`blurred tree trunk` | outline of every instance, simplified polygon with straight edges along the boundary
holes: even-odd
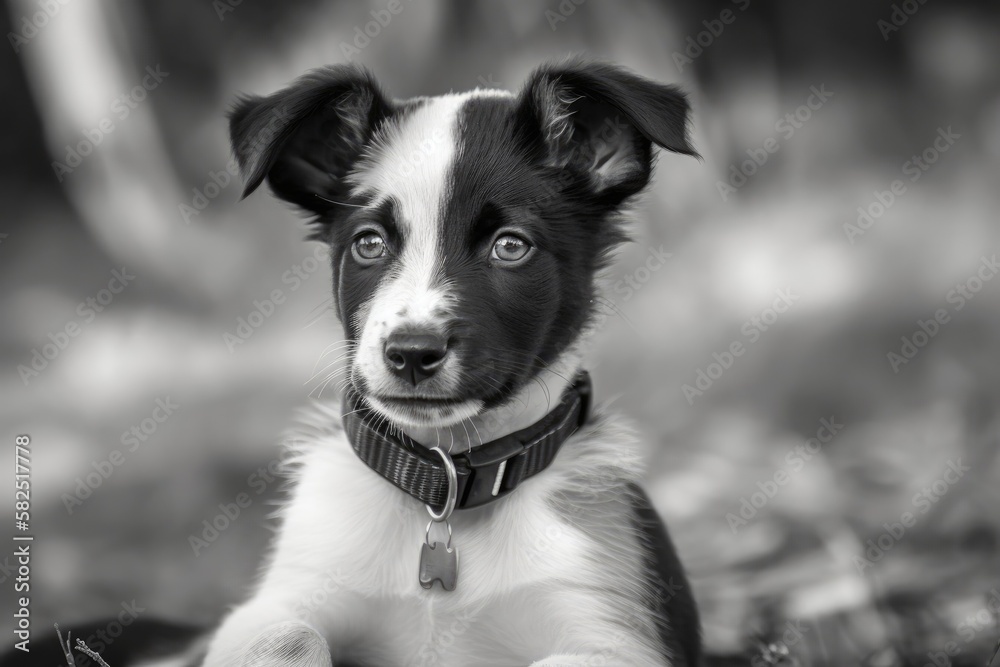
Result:
[[[172,81],[166,68],[154,76],[156,62],[144,70],[130,62],[125,41],[116,37],[107,4],[92,2],[75,2],[64,5],[19,50],[41,120],[55,172],[73,206],[100,246],[118,262],[198,299],[223,296],[227,263],[237,259],[232,243],[202,225],[185,223],[179,212],[179,204],[189,204],[190,196],[184,195],[165,147],[152,104],[157,96],[169,95]],[[13,0],[10,12],[16,22],[40,13],[39,6],[29,0]],[[143,32],[142,25],[128,25],[126,30]]]

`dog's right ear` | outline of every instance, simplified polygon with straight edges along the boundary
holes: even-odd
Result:
[[[336,211],[349,195],[349,187],[345,179],[361,156],[379,122],[391,113],[391,105],[370,73],[358,66],[338,65],[315,70],[299,78],[288,87],[267,97],[249,96],[240,98],[229,115],[231,145],[245,179],[244,197],[253,192],[266,178],[275,195],[316,215],[319,220]]]
[[[614,205],[642,190],[649,183],[653,162],[652,144],[673,152],[693,156],[697,155],[688,138],[690,108],[685,95],[676,87],[655,82],[616,66],[577,59],[571,59],[562,63],[542,66],[532,74],[521,93],[519,104],[521,124],[530,145],[540,149],[543,164],[581,174],[592,189]]]

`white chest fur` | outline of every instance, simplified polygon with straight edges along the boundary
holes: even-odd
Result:
[[[663,665],[654,621],[639,600],[644,584],[640,553],[625,506],[616,495],[641,472],[634,439],[628,430],[600,421],[570,438],[548,470],[524,482],[512,495],[481,508],[456,512],[452,518],[455,546],[460,552],[459,582],[456,591],[426,590],[418,582],[419,555],[428,518],[424,506],[377,475],[356,457],[340,428],[338,412],[322,408],[315,416],[316,426],[303,432],[296,458],[297,480],[270,563],[256,595],[226,623],[262,624],[265,620],[297,618],[313,626],[329,642],[335,660],[382,665],[528,665],[554,654],[601,656],[602,664]]]

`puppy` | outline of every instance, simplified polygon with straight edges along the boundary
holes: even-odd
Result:
[[[700,664],[699,624],[691,590],[665,529],[639,485],[643,473],[635,435],[615,417],[590,413],[589,380],[582,370],[581,348],[595,311],[596,277],[623,236],[621,220],[626,204],[650,182],[655,146],[693,156],[687,136],[688,105],[682,92],[613,66],[572,61],[537,69],[518,94],[490,90],[398,101],[387,96],[367,71],[347,65],[315,70],[271,96],[241,98],[230,116],[231,141],[250,194],[266,180],[274,194],[310,215],[313,239],[329,244],[336,310],[346,332],[344,405],[317,408],[298,436],[293,464],[295,483],[267,569],[252,597],[228,616],[212,638],[204,665],[326,665],[662,665],[691,667]]]

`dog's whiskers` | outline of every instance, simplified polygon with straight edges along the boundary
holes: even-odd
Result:
[[[313,374],[302,384],[307,384],[322,374],[330,368],[347,359],[351,355],[348,353],[341,356],[329,363],[319,370],[314,370]],[[334,370],[333,373],[343,372],[349,368],[349,364],[345,364],[339,368]]]
[[[344,340],[333,343],[325,348],[321,353],[319,357],[321,359],[331,352],[338,349],[355,348],[359,345],[357,341]]]
[[[471,417],[467,419],[473,427],[477,435],[479,441],[479,445],[482,446],[484,443],[482,436],[479,431],[475,424],[475,421]]]

